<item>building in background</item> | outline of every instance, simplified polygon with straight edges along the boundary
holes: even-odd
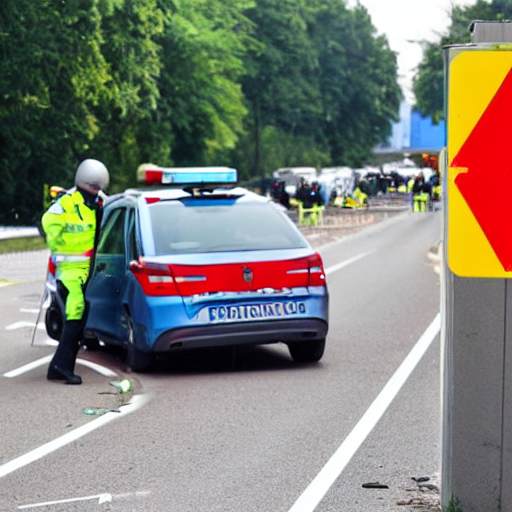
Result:
[[[446,128],[445,121],[441,120],[437,125],[433,123],[431,118],[425,118],[419,112],[412,109],[411,105],[404,101],[402,101],[399,112],[400,118],[398,122],[393,124],[392,129],[392,134],[388,140],[387,144],[378,147],[375,151],[377,154],[394,153],[410,153],[439,152],[446,143]]]

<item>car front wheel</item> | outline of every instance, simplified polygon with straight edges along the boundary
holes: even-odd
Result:
[[[324,354],[326,339],[321,339],[317,340],[294,342],[290,342],[288,345],[289,351],[291,356],[295,362],[316,362],[320,360]]]

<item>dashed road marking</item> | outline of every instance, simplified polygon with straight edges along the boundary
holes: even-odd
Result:
[[[13,330],[20,329],[26,327],[33,327],[35,326],[35,322],[27,321],[19,321],[5,327],[6,330]]]
[[[103,493],[96,495],[81,497],[50,501],[19,506],[17,507],[19,510],[43,507],[54,505],[69,503],[73,503],[81,501],[93,501],[98,500],[98,504],[108,503],[120,499],[124,499],[134,497],[144,497],[149,495],[151,491],[138,491],[129,493],[117,494]]]
[[[327,275],[343,268],[375,252],[375,250],[371,250],[373,251],[368,251],[360,254],[327,268],[325,272],[326,274]]]

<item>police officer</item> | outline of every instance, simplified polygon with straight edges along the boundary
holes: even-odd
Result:
[[[82,338],[85,321],[85,308],[84,289],[89,273],[91,261],[95,251],[99,226],[101,221],[102,207],[100,192],[105,190],[109,183],[109,174],[105,164],[94,159],[86,159],[77,168],[75,179],[75,187],[59,197],[42,217],[42,226],[56,266],[56,275],[58,290],[65,302],[65,322],[58,346],[47,372],[47,379],[63,381],[67,384],[82,384],[82,378],[74,373],[75,362]]]

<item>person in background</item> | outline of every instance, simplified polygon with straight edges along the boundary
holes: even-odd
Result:
[[[86,308],[84,294],[92,259],[95,253],[102,212],[102,202],[100,192],[105,190],[109,183],[109,174],[105,165],[96,159],[87,159],[80,163],[76,171],[74,188],[59,196],[42,217],[42,227],[56,267],[57,286],[65,304],[65,320],[59,344],[47,371],[47,379],[63,381],[67,384],[82,384],[82,378],[73,372],[84,329]]]
[[[296,199],[304,204],[306,202],[310,192],[310,187],[304,177],[300,177],[298,185],[296,191]]]
[[[425,199],[424,190],[425,182],[423,173],[419,173],[415,178],[412,188],[413,212],[426,212],[426,203]]]

